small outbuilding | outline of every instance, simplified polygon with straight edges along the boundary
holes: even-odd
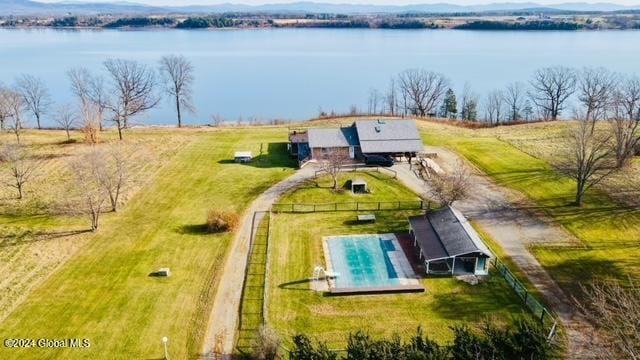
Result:
[[[465,217],[453,207],[448,206],[442,209],[429,212],[423,215],[409,217],[410,227],[410,233],[413,239],[414,246],[419,250],[420,260],[424,262],[427,274],[475,275],[488,275],[488,263],[492,255],[490,251]]]
[[[248,163],[252,161],[252,153],[249,151],[239,151],[234,153],[234,161],[237,163]]]
[[[360,194],[367,193],[368,191],[368,187],[366,181],[365,181],[361,179],[355,179],[351,181],[351,191],[355,194]]]

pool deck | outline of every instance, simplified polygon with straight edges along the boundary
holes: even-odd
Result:
[[[425,292],[425,288],[422,285],[419,284],[415,285],[402,285],[396,286],[374,287],[352,288],[330,288],[328,293],[333,296],[348,295],[368,295],[379,294],[402,293],[420,293]]]
[[[426,291],[424,287],[420,284],[418,275],[419,263],[415,259],[411,252],[407,253],[408,250],[411,251],[411,243],[409,234],[375,234],[386,237],[395,237],[395,242],[401,247],[395,251],[400,251],[404,254],[403,259],[396,258],[392,260],[395,268],[406,276],[401,280],[402,284],[392,286],[370,287],[336,287],[334,279],[328,279],[329,288],[328,294],[332,296],[361,295],[365,295],[403,293],[421,293]],[[323,238],[323,250],[328,271],[332,272],[334,271],[329,250],[325,240]],[[367,236],[365,235],[354,235],[357,236]],[[332,236],[325,238],[332,238]]]

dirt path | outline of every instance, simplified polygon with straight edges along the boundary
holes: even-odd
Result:
[[[472,170],[473,193],[466,199],[456,202],[455,206],[470,219],[478,223],[499,244],[542,295],[564,324],[566,330],[568,343],[568,359],[587,359],[596,357],[591,340],[589,326],[577,316],[571,302],[557,284],[529,251],[526,245],[550,243],[557,245],[580,245],[580,241],[560,227],[554,224],[542,214],[534,214],[523,209],[520,205],[526,204],[528,200],[521,194],[502,187],[496,184],[453,152],[442,148],[426,147],[427,152],[439,154],[436,161],[445,172],[452,172],[460,163]],[[398,173],[398,178],[410,188],[419,193],[428,192],[428,185],[414,174],[406,164],[394,166]]]
[[[230,358],[233,352],[243,280],[244,271],[251,233],[253,214],[258,211],[268,211],[271,206],[282,194],[314,176],[316,169],[310,166],[298,171],[293,175],[273,186],[267,190],[256,199],[244,213],[239,229],[231,245],[231,249],[222,272],[209,320],[202,351],[204,358],[210,357],[217,335],[223,335],[223,350],[226,358]]]

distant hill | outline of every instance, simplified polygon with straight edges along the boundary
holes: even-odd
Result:
[[[189,6],[179,7],[173,9],[189,12],[301,12],[324,13],[365,14],[388,13],[460,13],[483,12],[512,11],[520,11],[530,9],[535,9],[552,11],[556,10],[571,11],[616,11],[636,9],[640,9],[640,4],[636,6],[626,6],[609,3],[562,3],[554,5],[543,5],[536,3],[494,3],[482,5],[471,5],[465,6],[446,3],[406,5],[368,5],[346,4],[335,4],[316,2],[296,2],[285,4],[271,4],[254,6],[230,3],[210,6]]]
[[[0,15],[12,15],[16,16],[33,15],[55,15],[74,14],[83,15],[113,13],[117,13],[121,14],[126,13],[134,14],[165,13],[171,11],[168,9],[133,3],[92,3],[76,2],[54,3],[44,3],[28,0],[0,0]]]
[[[157,7],[127,2],[100,3],[80,2],[44,3],[30,0],[0,0],[0,14],[17,16],[32,15],[59,15],[70,14],[85,15],[110,13],[117,14],[155,14],[178,13],[216,13],[233,12],[298,13],[369,14],[430,13],[434,14],[445,13],[465,13],[529,11],[545,12],[564,11],[573,11],[578,12],[591,11],[604,12],[640,9],[640,4],[635,6],[626,6],[609,3],[561,3],[553,5],[543,5],[535,3],[494,3],[482,5],[472,5],[466,6],[444,3],[407,5],[400,6],[390,5],[375,5],[333,4],[318,2],[299,2],[284,4],[268,4],[255,6],[229,3],[206,6]]]

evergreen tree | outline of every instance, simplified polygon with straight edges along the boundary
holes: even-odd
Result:
[[[467,102],[464,105],[461,110],[461,117],[463,120],[472,121],[476,121],[477,119],[477,104],[476,100],[472,99]]]
[[[446,118],[450,118],[454,119],[457,115],[457,102],[455,94],[451,88],[449,88],[446,93],[441,107],[441,116]]]

